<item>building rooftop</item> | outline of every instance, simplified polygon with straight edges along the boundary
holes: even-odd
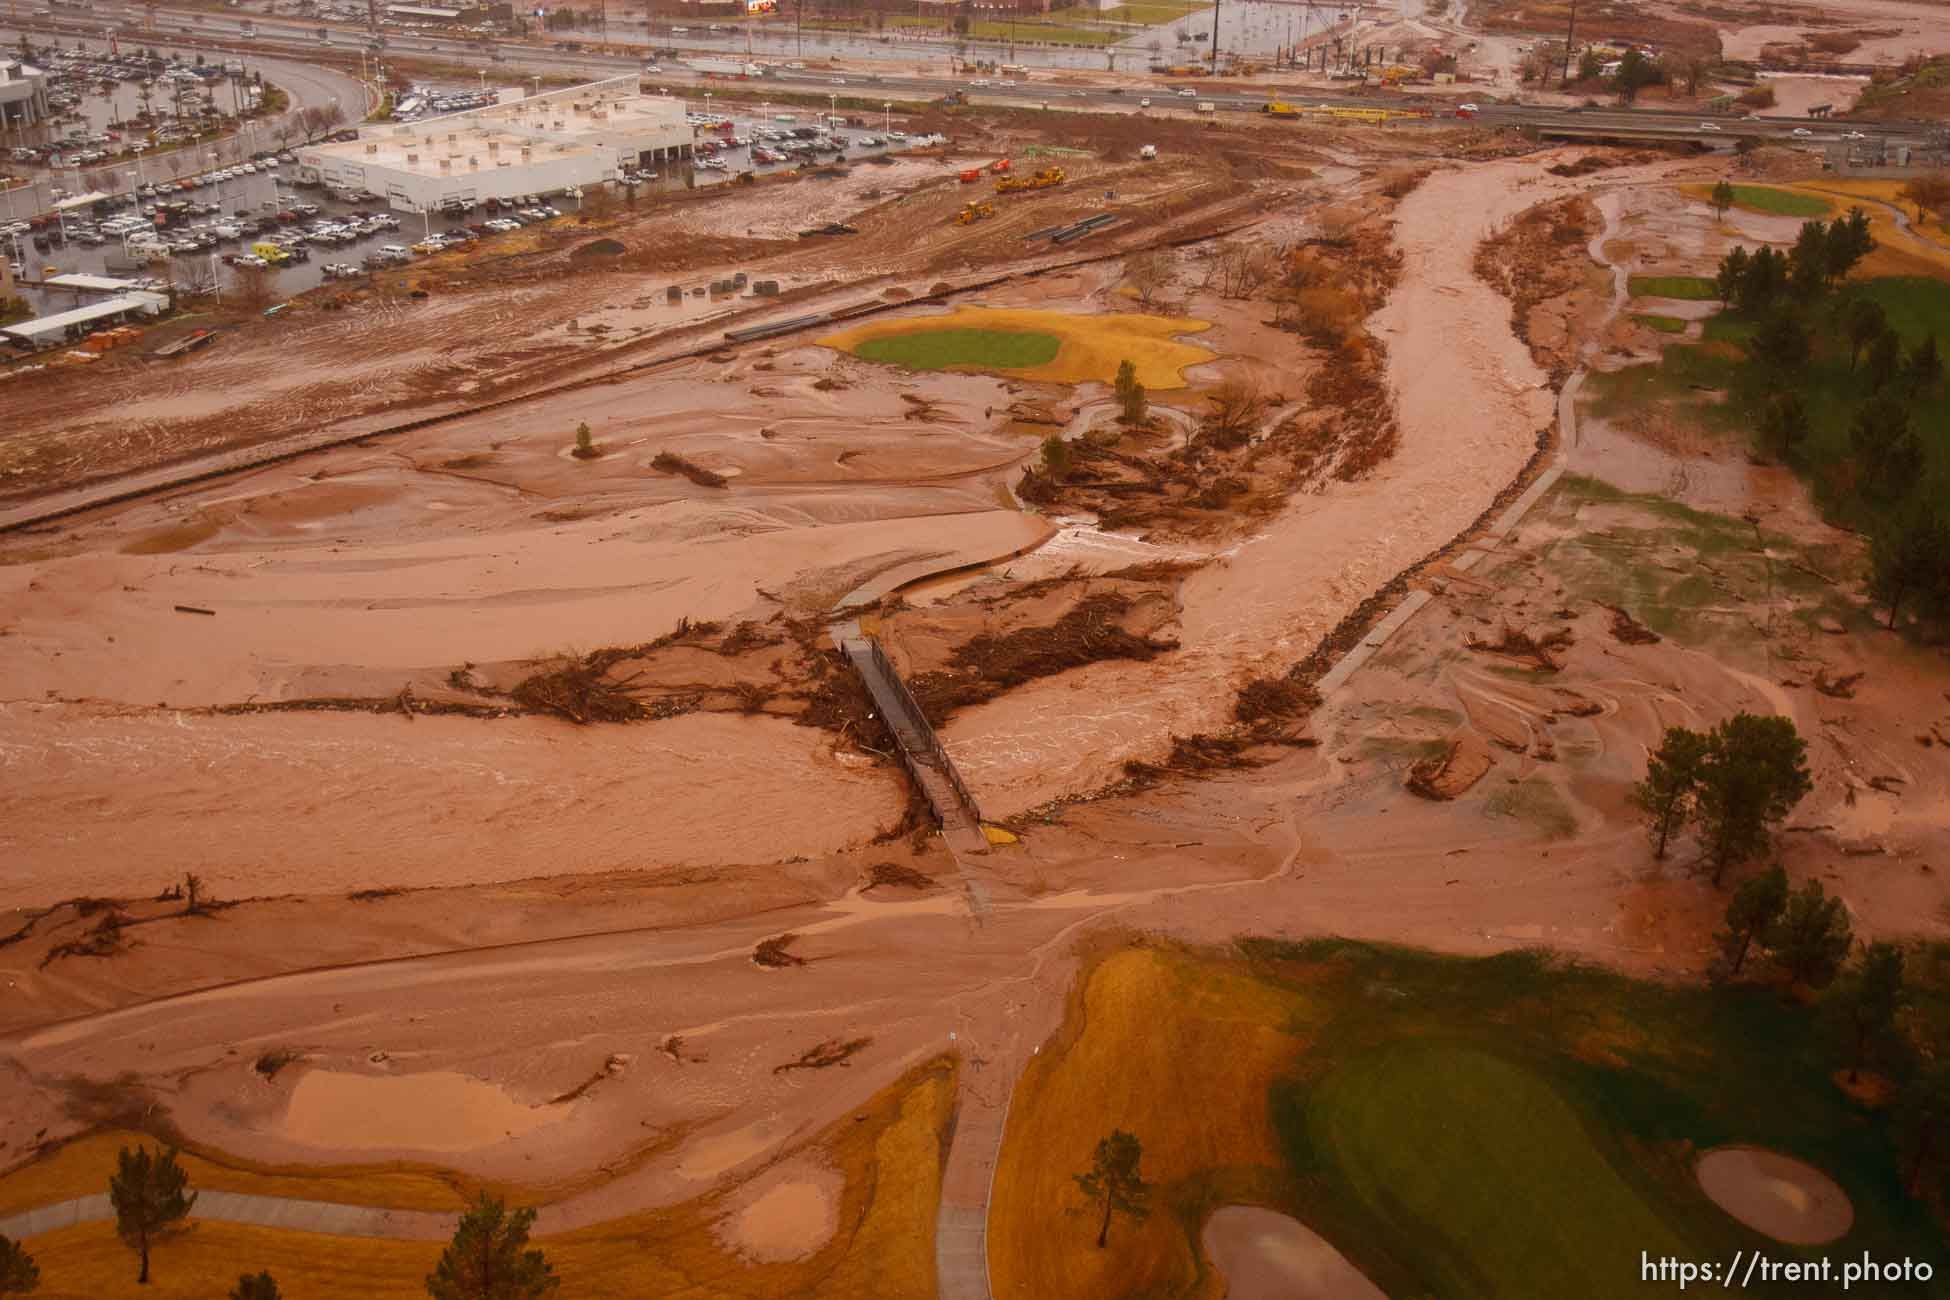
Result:
[[[65,288],[109,292],[122,292],[134,288],[133,281],[83,273],[66,273],[45,278],[44,284]]]
[[[158,311],[167,304],[167,298],[160,295],[138,292],[132,292],[109,300],[1,328],[0,333],[29,342],[60,334],[72,326],[79,326],[134,310]]]
[[[428,176],[455,176],[523,163],[598,153],[598,143],[548,140],[448,118],[435,120],[445,128],[434,131],[435,122],[423,124],[425,129],[320,146],[314,152],[331,159]]]

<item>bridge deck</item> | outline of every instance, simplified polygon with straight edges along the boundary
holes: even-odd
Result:
[[[906,764],[936,815],[949,848],[957,854],[984,853],[989,846],[981,828],[979,811],[913,698],[877,644],[865,638],[843,640],[841,649],[860,676],[899,746]]]

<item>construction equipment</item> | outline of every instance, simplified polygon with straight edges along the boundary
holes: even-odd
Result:
[[[958,178],[960,183],[975,183],[981,180],[983,173],[981,168],[977,167],[959,171]]]
[[[1262,113],[1273,115],[1290,116],[1298,115],[1301,110],[1292,104],[1276,100],[1265,103],[1262,107]]]
[[[1009,173],[1011,169],[1011,160],[1007,158],[1002,158],[991,163],[988,169],[991,174],[999,175]]]
[[[995,213],[995,206],[989,201],[975,201],[967,204],[958,212],[954,220],[956,225],[967,225],[993,217]]]
[[[955,112],[965,107],[968,102],[966,92],[959,90],[953,90],[934,100],[932,106],[949,112]]]
[[[1000,194],[1049,188],[1063,183],[1067,176],[1062,168],[1053,166],[1042,169],[1032,176],[1005,176],[995,183],[995,192]]]

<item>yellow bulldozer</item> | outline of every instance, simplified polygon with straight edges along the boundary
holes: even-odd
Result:
[[[954,219],[956,225],[966,225],[995,216],[995,205],[987,201],[967,203],[956,215]]]
[[[995,182],[995,193],[1002,194],[1047,188],[1061,184],[1066,178],[1066,174],[1061,167],[1047,167],[1032,175],[1020,176],[1004,176]]]

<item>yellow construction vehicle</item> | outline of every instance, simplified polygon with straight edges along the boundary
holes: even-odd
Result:
[[[987,201],[967,203],[956,215],[954,219],[956,225],[966,225],[995,216],[995,205]]]
[[[1266,102],[1262,107],[1262,112],[1266,114],[1287,116],[1299,114],[1301,110],[1291,103],[1276,100]]]
[[[1061,184],[1066,178],[1066,174],[1061,167],[1047,167],[1030,176],[1006,176],[995,182],[995,193],[1002,194],[1047,188]]]

